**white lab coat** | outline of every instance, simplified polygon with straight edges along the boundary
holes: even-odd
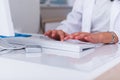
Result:
[[[91,32],[91,24],[92,20],[90,19],[92,19],[92,15],[93,9],[95,2],[95,0],[76,0],[75,4],[74,5],[73,9],[69,15],[68,15],[66,20],[62,22],[60,26],[58,27],[57,28],[57,29],[62,30],[68,33],[81,32],[79,31],[86,32]],[[110,16],[110,26],[109,31],[114,31],[117,35],[120,41],[120,0],[115,0],[112,5]]]
[[[13,24],[11,16],[9,4],[9,0],[0,0],[0,35],[7,36],[14,36],[14,31]]]

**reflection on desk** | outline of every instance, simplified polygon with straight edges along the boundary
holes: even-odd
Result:
[[[111,45],[104,45],[95,49],[90,49],[83,52],[82,51],[83,56],[79,58],[74,58],[70,57],[60,56],[53,54],[42,54],[41,56],[35,57],[28,57],[24,51],[25,50],[17,50],[10,52],[12,53],[7,53],[3,55],[0,55],[0,57],[4,58],[8,58],[10,59],[22,61],[27,62],[40,64],[49,66],[54,67],[72,70],[83,72],[85,73],[92,72],[95,70],[99,69],[99,68],[104,66],[105,65],[109,65],[109,68],[113,67],[115,65],[120,61],[117,60],[120,60],[120,47],[119,49],[120,45],[118,44],[114,45],[110,44]],[[97,76],[101,74],[99,73],[95,74],[98,75]],[[34,56],[36,55],[35,53]],[[107,63],[112,63],[110,64]],[[96,77],[95,75],[93,76]],[[31,55],[33,55],[32,53]],[[114,65],[113,63],[114,61]],[[108,70],[107,68],[106,70]],[[103,72],[105,72],[104,70]]]
[[[90,71],[107,63],[117,57],[118,57],[119,53],[117,53],[118,51],[118,45],[104,45],[104,46],[96,48],[97,49],[90,49],[82,52],[82,56],[79,57],[81,58],[74,58],[67,56],[69,57],[54,55],[56,54],[42,54],[42,56],[34,56],[39,54],[34,53],[33,54],[31,53],[25,53],[24,50],[18,51],[20,50],[12,51],[11,53],[7,53],[3,55],[0,55],[3,57],[15,59],[19,60],[28,61],[41,64],[45,64],[46,65],[59,67],[68,68],[80,70]],[[30,55],[28,56],[26,55]],[[30,56],[31,55],[31,58]]]

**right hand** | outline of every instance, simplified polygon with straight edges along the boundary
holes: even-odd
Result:
[[[50,30],[46,32],[43,34],[49,37],[57,40],[64,41],[64,39],[68,34],[61,30]]]

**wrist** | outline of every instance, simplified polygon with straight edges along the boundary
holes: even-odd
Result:
[[[116,34],[113,32],[109,32],[111,35],[111,39],[110,43],[113,44],[118,42],[118,38]]]
[[[102,38],[101,42],[106,44],[110,44],[108,43],[113,44],[118,42],[118,38],[116,34],[113,32],[102,32]]]
[[[115,33],[114,32],[110,32],[111,36],[111,42],[109,43],[114,44],[115,42]]]
[[[110,44],[114,44],[118,42],[118,38],[116,34],[113,32],[104,32],[103,35],[104,33],[104,38],[103,43],[104,43],[107,44],[105,43]]]

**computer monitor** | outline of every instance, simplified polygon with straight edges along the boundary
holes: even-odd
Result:
[[[5,36],[14,36],[14,29],[12,20],[11,15],[9,4],[9,1],[7,0],[0,0],[0,35]]]
[[[10,8],[13,22],[14,26],[15,32],[30,33],[37,34],[35,33],[39,33],[40,29],[40,0],[9,0],[10,4]]]

